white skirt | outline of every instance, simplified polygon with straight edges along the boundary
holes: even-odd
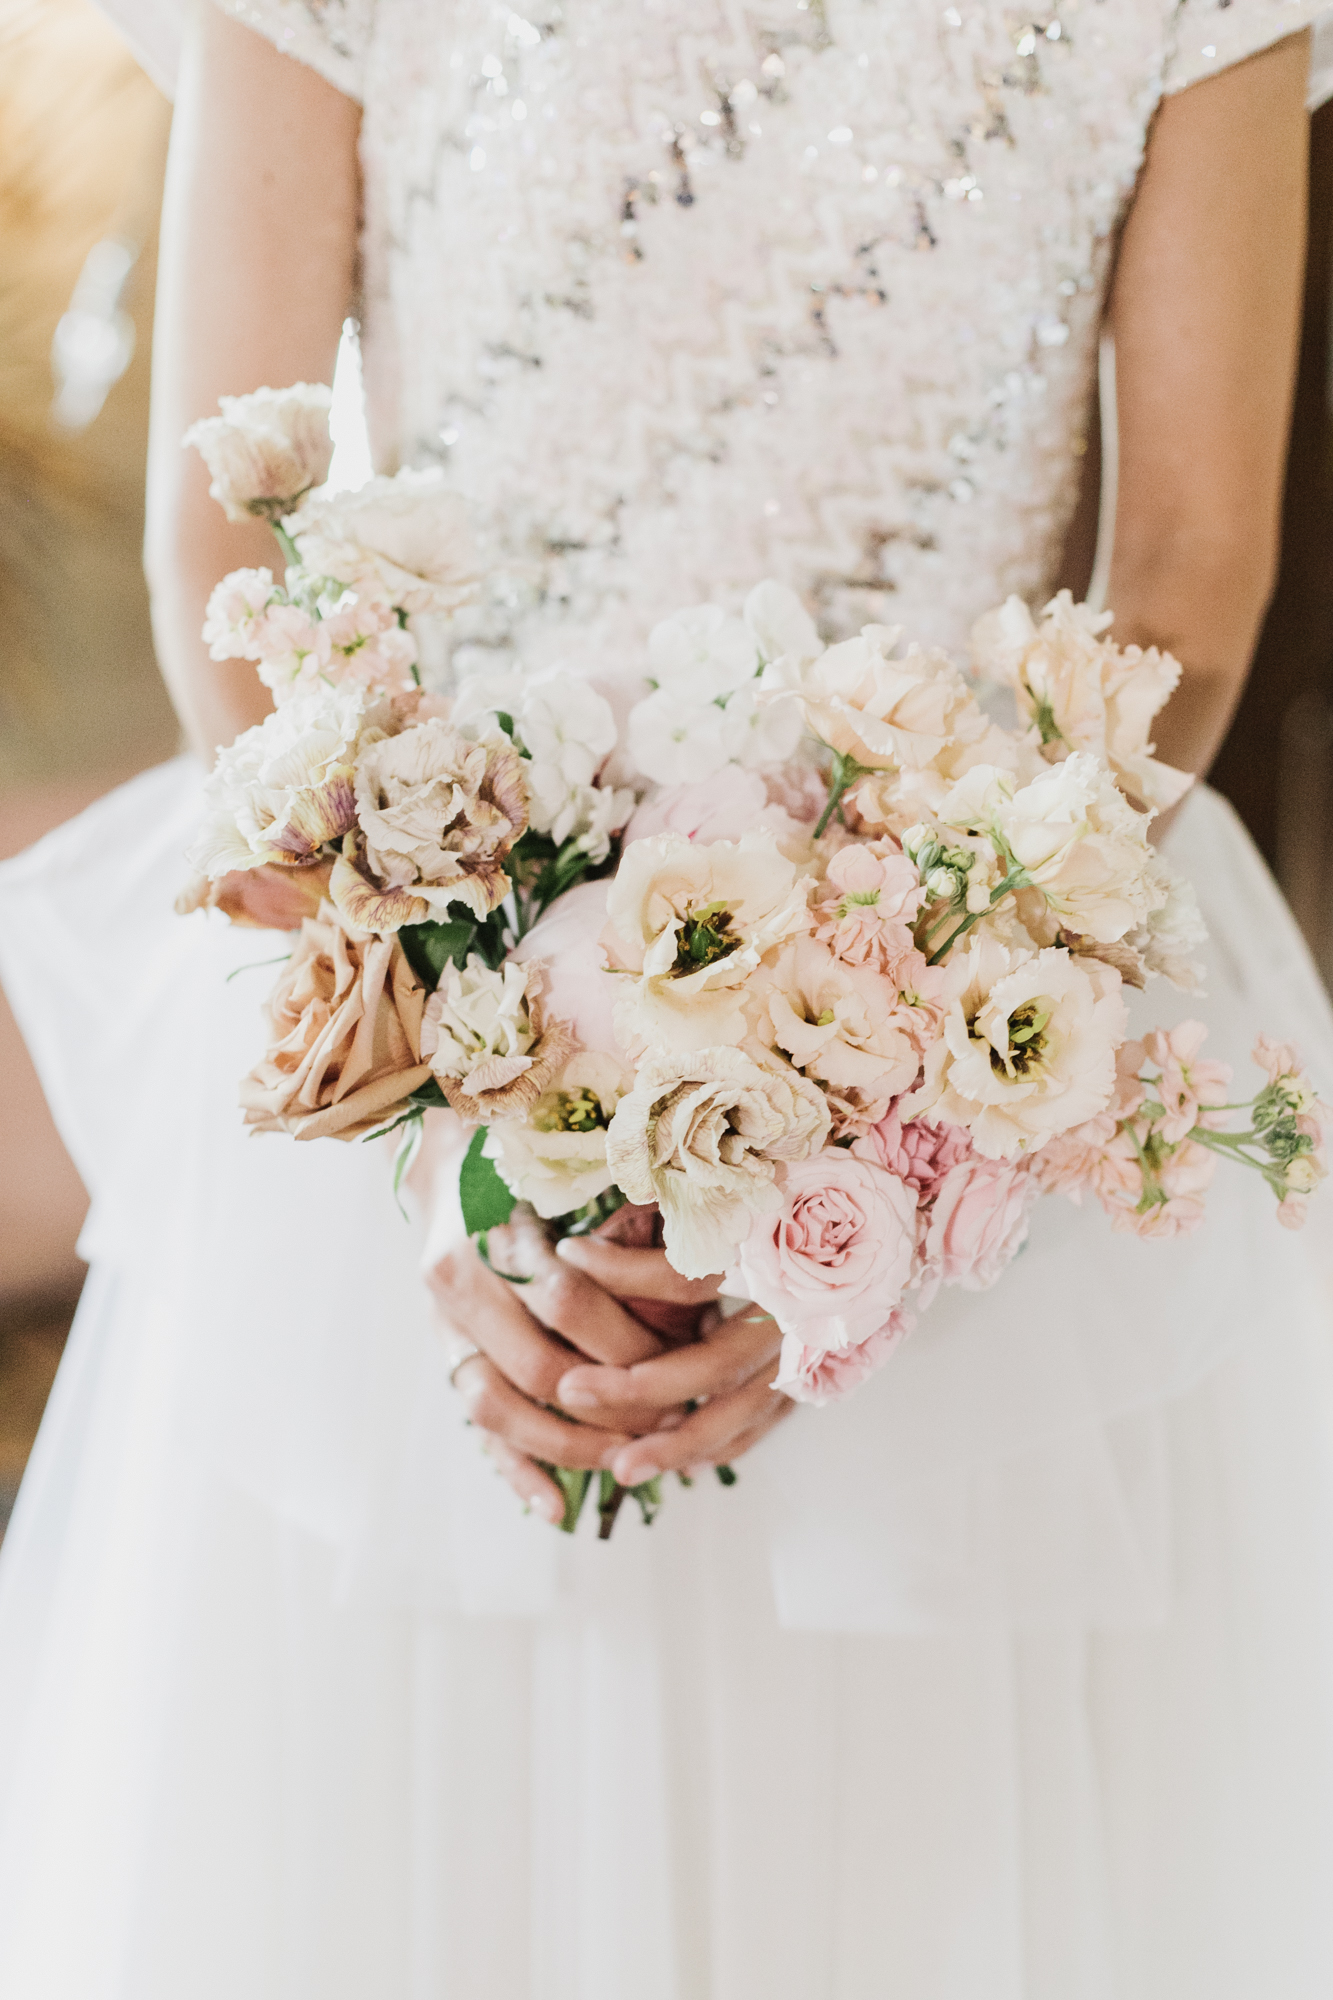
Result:
[[[0,871],[0,963],[67,1142],[95,1197],[84,1246],[93,1269],[0,1561],[0,1991],[7,2000],[1246,2000],[1327,2000],[1333,1985],[1333,1231],[1321,1211],[1301,1238],[1279,1230],[1261,1185],[1219,1173],[1209,1224],[1185,1244],[1116,1238],[1100,1213],[1044,1202],[1029,1247],[993,1295],[947,1295],[894,1362],[849,1404],[800,1414],[743,1463],[739,1487],[675,1490],[651,1531],[623,1518],[609,1547],[524,1517],[462,1424],[416,1272],[421,1233],[394,1208],[383,1147],[243,1140],[234,1087],[258,1051],[261,1001],[276,940],[170,911],[197,802],[198,771],[185,761],[145,775]],[[1202,792],[1171,839],[1215,933],[1203,1016],[1241,1080],[1257,1026],[1300,1042],[1327,1096],[1333,1088],[1333,1022],[1288,913],[1226,805]],[[1148,1011],[1168,1021],[1192,1010],[1159,990]]]

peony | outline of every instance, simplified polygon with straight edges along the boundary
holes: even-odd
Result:
[[[280,391],[263,388],[245,396],[219,398],[221,416],[194,423],[181,441],[199,450],[212,476],[210,495],[222,505],[229,521],[241,522],[254,515],[274,521],[288,513],[309,490],[321,484],[327,476],[333,449],[329,428],[331,392],[326,386],[301,383]]]
[[[376,477],[354,492],[310,500],[285,523],[307,569],[353,587],[361,597],[381,600],[410,614],[452,611],[475,596],[478,581],[477,562],[463,499],[448,488],[441,472],[404,470],[393,477]]]
[[[511,960],[495,970],[471,953],[462,969],[450,961],[425,1005],[420,1047],[451,1106],[466,1117],[479,1120],[514,1116],[531,1108],[574,1048],[574,1035],[565,1022],[547,1022],[542,1002],[542,971],[539,965],[520,966]]]
[[[356,770],[357,831],[334,870],[330,894],[354,927],[381,931],[444,916],[451,904],[460,902],[481,920],[502,901],[510,886],[503,864],[526,825],[527,809],[522,760],[507,739],[499,737],[473,744],[442,718],[435,715],[367,748]]]
[[[266,1055],[240,1086],[246,1124],[257,1131],[282,1131],[301,1140],[329,1136],[350,1140],[377,1127],[430,1078],[430,1065],[422,1059],[421,1034],[425,993],[395,939],[354,937],[345,930],[327,902],[317,917],[304,920],[297,943],[266,1005],[271,1040]]]
[[[802,1072],[826,1087],[836,1130],[865,1131],[885,1114],[891,1099],[915,1082],[919,1067],[918,1049],[898,1021],[898,987],[870,966],[850,966],[835,958],[826,945],[806,935],[785,946],[776,962],[757,985],[751,1021],[764,1044],[780,1048]]]
[[[865,1339],[849,1347],[827,1349],[805,1345],[795,1333],[784,1338],[780,1354],[779,1371],[771,1387],[795,1401],[820,1406],[851,1393],[880,1368],[914,1328],[914,1317],[900,1306],[884,1325]]]
[[[780,1177],[781,1205],[755,1219],[724,1282],[728,1294],[751,1299],[774,1318],[784,1335],[796,1335],[805,1347],[825,1351],[853,1346],[882,1327],[901,1300],[912,1273],[916,1236],[916,1195],[901,1180],[876,1163],[835,1147],[785,1166]]]
[[[256,629],[266,608],[275,596],[275,583],[271,570],[262,568],[253,570],[242,569],[231,573],[215,587],[209,598],[202,635],[214,660],[260,657],[255,642]]]
[[[1111,768],[1124,792],[1148,809],[1161,812],[1177,802],[1193,782],[1190,776],[1154,759],[1149,734],[1153,721],[1180,679],[1180,666],[1170,655],[1133,646],[1121,649],[1105,636],[1113,616],[1075,603],[1064,590],[1044,608],[1040,625],[1016,596],[977,622],[972,632],[973,656],[979,670],[1013,687],[1021,714],[1036,724],[1048,757],[1059,758],[1072,751],[1089,751]]]
[[[628,845],[608,894],[605,940],[612,969],[629,974],[617,1015],[627,1048],[637,1038],[654,1047],[683,1050],[741,1041],[746,1031],[741,992],[766,954],[808,926],[807,883],[766,833],[747,833],[737,842],[693,843],[677,835],[662,835]]]
[[[187,856],[190,867],[211,878],[271,863],[290,866],[312,860],[324,844],[341,838],[355,823],[354,771],[363,744],[381,735],[388,707],[368,705],[361,690],[322,687],[295,697],[221,752],[205,786],[206,818]]]
[[[657,1203],[662,1213],[666,1248],[672,1265],[685,1276],[703,1276],[725,1270],[755,1215],[781,1203],[776,1181],[778,1163],[800,1160],[819,1151],[829,1132],[829,1115],[820,1091],[793,1071],[764,1067],[732,1047],[711,1047],[676,1056],[649,1055],[640,1066],[632,1091],[618,1103],[608,1134],[608,1162],[614,1179],[632,1203]]]
[[[609,1053],[618,1049],[613,1016],[618,981],[604,969],[605,954],[598,943],[606,923],[608,881],[583,882],[559,897],[517,945],[510,957],[517,963],[540,962],[544,968],[546,1008],[549,1016],[568,1021],[585,1049]]]
[[[607,1131],[616,1106],[630,1085],[630,1075],[616,1060],[604,1055],[580,1050],[569,1056],[524,1117],[498,1118],[489,1128],[483,1150],[516,1197],[529,1203],[541,1218],[564,1216],[585,1206],[613,1184],[607,1160]]]
[[[941,1038],[926,1052],[923,1082],[901,1107],[912,1117],[928,1115],[968,1128],[977,1151],[988,1158],[1011,1158],[1038,1148],[1050,1137],[1094,1116],[1109,1104],[1116,1082],[1115,1051],[1124,1038],[1125,1012],[1119,975],[1095,959],[1076,959],[1054,947],[1032,954],[1012,952],[993,938],[979,936],[947,967],[954,996],[945,1015]]]
[[[846,964],[870,966],[892,977],[905,962],[914,963],[917,956],[911,926],[926,896],[914,863],[891,841],[852,843],[836,852],[828,864],[825,884],[814,912],[817,936]]]
[[[796,694],[810,731],[832,749],[868,768],[923,767],[930,764],[954,738],[984,730],[986,723],[964,682],[944,655],[911,647],[903,659],[892,658],[899,630],[871,624],[856,638],[832,647],[810,666],[781,660],[765,670],[763,688],[771,695]]]
[[[980,1291],[993,1285],[1027,1239],[1030,1212],[1037,1190],[1026,1167],[993,1160],[971,1159],[958,1162],[945,1174],[936,1191],[923,1244],[924,1288],[935,1282],[957,1285],[968,1291]]]

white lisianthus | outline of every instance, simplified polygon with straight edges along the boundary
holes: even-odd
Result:
[[[271,863],[290,865],[311,860],[324,844],[339,839],[356,824],[355,765],[364,746],[383,735],[383,725],[390,720],[387,704],[369,704],[361,689],[324,687],[295,696],[221,752],[205,787],[206,813],[201,830],[187,857],[190,867],[212,879]]]
[[[491,1123],[483,1149],[517,1199],[527,1201],[543,1219],[564,1216],[585,1206],[613,1184],[607,1157],[607,1131],[617,1104],[631,1087],[633,1075],[608,1055],[581,1050],[569,1057],[523,1118],[507,1118]]]
[[[755,639],[760,657],[765,664],[787,657],[801,664],[811,664],[824,649],[814,623],[796,593],[772,580],[764,580],[749,594],[744,609],[744,620]]]
[[[1181,991],[1201,993],[1204,968],[1196,956],[1209,937],[1192,883],[1172,869],[1160,854],[1151,854],[1151,873],[1161,900],[1151,908],[1145,922],[1127,936],[1126,943],[1140,955],[1147,971],[1160,974]]]
[[[259,658],[256,635],[265,611],[276,595],[275,581],[271,571],[263,569],[233,571],[217,585],[209,598],[202,635],[213,659]]]
[[[676,786],[713,777],[735,759],[748,734],[748,718],[729,718],[726,707],[710,699],[689,702],[663,686],[630,711],[628,727],[628,746],[633,764],[644,776],[658,784]]]
[[[678,834],[662,834],[628,845],[607,896],[608,925],[603,937],[612,969],[628,975],[617,1009],[617,1026],[627,1044],[678,1051],[741,1041],[747,1031],[742,992],[766,954],[809,926],[808,883],[770,835],[754,831],[735,842],[694,843]]]
[[[829,1132],[829,1114],[821,1092],[795,1071],[764,1067],[734,1047],[711,1047],[674,1057],[652,1054],[641,1064],[632,1091],[618,1103],[608,1134],[607,1159],[614,1180],[632,1202],[658,1204],[663,1218],[666,1250],[672,1266],[685,1276],[703,1276],[726,1270],[756,1215],[779,1205],[778,1163],[804,1159],[820,1150]]]
[[[313,498],[284,523],[309,571],[346,583],[366,598],[386,602],[409,613],[450,612],[474,597],[478,582],[477,559],[463,498],[447,486],[442,472],[405,470],[392,477],[376,477],[354,492]]]
[[[662,690],[682,704],[699,705],[724,697],[754,678],[761,663],[755,634],[743,619],[728,616],[719,606],[707,604],[682,611],[653,627],[648,643],[650,674]]]
[[[1007,1160],[1039,1149],[1048,1139],[1099,1114],[1108,1106],[1116,1083],[1115,1056],[1127,1029],[1119,975],[1103,963],[1052,948],[1033,954],[1011,951],[991,937],[979,935],[946,968],[952,996],[943,1020],[941,1037],[926,1051],[923,1083],[903,1101],[903,1115],[967,1127],[978,1154]]]
[[[333,449],[329,426],[331,391],[325,386],[300,383],[279,391],[263,388],[245,396],[219,398],[220,416],[195,423],[185,434],[182,445],[198,448],[212,476],[210,495],[221,504],[229,520],[240,523],[253,516],[277,520],[327,477]]]
[[[1193,782],[1191,776],[1156,760],[1150,738],[1152,723],[1181,678],[1179,662],[1157,649],[1121,648],[1105,636],[1113,621],[1111,612],[1097,613],[1064,590],[1044,608],[1039,624],[1017,596],[977,621],[972,632],[973,657],[980,671],[1013,688],[1021,714],[1037,726],[1049,759],[1082,749],[1107,762],[1127,796],[1152,810],[1163,811],[1178,801]]]

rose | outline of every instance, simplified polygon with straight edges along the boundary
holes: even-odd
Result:
[[[325,843],[340,839],[355,823],[354,769],[364,743],[382,734],[384,725],[392,719],[386,704],[369,704],[360,689],[322,688],[295,696],[221,752],[205,787],[206,819],[186,858],[193,869],[212,878],[270,863],[290,866],[311,860]]]
[[[295,948],[266,1005],[271,1041],[265,1057],[242,1083],[240,1095],[247,1125],[259,1131],[283,1131],[300,1140],[330,1136],[350,1140],[382,1123],[430,1077],[430,1065],[422,1060],[421,1031],[425,993],[395,939],[357,938],[346,931],[327,902],[316,918],[305,918]]]
[[[631,1092],[618,1104],[608,1134],[608,1163],[616,1182],[632,1203],[657,1203],[662,1212],[666,1250],[673,1268],[687,1276],[705,1276],[725,1269],[756,1214],[776,1205],[781,1198],[775,1186],[777,1165],[818,1153],[829,1131],[829,1115],[820,1091],[795,1072],[766,1068],[732,1047],[713,1047],[678,1056],[649,1055],[641,1065]]]
[[[198,448],[212,476],[210,495],[222,505],[229,521],[242,522],[253,515],[274,520],[289,512],[306,493],[326,479],[333,449],[329,428],[331,392],[326,386],[300,383],[280,391],[262,388],[246,396],[219,398],[221,416],[196,422],[185,434],[182,444]]]
[[[1125,1035],[1125,1012],[1119,976],[1102,963],[1049,948],[1034,955],[1013,951],[983,935],[947,967],[954,996],[943,1020],[941,1038],[926,1051],[923,1084],[904,1101],[902,1110],[913,1117],[929,1115],[969,1129],[976,1150],[988,1158],[1008,1158],[1037,1149],[1053,1134],[1084,1122],[1108,1106],[1115,1084],[1115,1052]]]
[[[543,1219],[563,1216],[581,1209],[613,1184],[607,1160],[607,1130],[617,1103],[630,1086],[630,1073],[612,1057],[580,1049],[568,1058],[523,1117],[498,1118],[490,1126],[482,1149],[516,1197],[529,1203]]]
[[[840,1133],[864,1131],[884,1115],[892,1098],[915,1082],[920,1067],[917,1047],[898,1022],[898,988],[871,967],[845,965],[822,942],[803,936],[784,947],[774,966],[756,980],[750,1014],[753,1030],[766,1045],[780,1047],[803,1073],[826,1086],[835,1127]]]
[[[1073,750],[1089,751],[1110,766],[1125,793],[1149,809],[1161,811],[1176,803],[1193,782],[1191,776],[1155,760],[1149,734],[1152,722],[1180,680],[1180,663],[1155,649],[1120,648],[1104,636],[1113,617],[1074,603],[1070,592],[1063,591],[1044,608],[1040,626],[1016,596],[978,621],[972,631],[973,656],[979,670],[1013,687],[1021,715],[1037,724],[1048,757],[1058,758]]]
[[[740,1041],[747,1030],[741,992],[766,953],[808,926],[807,884],[769,835],[755,832],[736,842],[693,843],[676,835],[661,835],[627,846],[607,896],[608,924],[603,937],[612,969],[627,974],[616,1020],[626,1048],[639,1043],[678,1051]]]
[[[884,1325],[866,1339],[848,1347],[828,1349],[804,1345],[796,1334],[784,1338],[780,1352],[779,1371],[771,1387],[795,1401],[820,1406],[851,1393],[881,1367],[911,1331],[916,1321],[905,1308],[898,1308]]]
[[[1025,1166],[975,1158],[957,1163],[944,1176],[935,1195],[923,1243],[923,1291],[934,1282],[960,1286],[967,1291],[980,1291],[993,1285],[1027,1239],[1030,1211],[1037,1190]]]
[[[916,1195],[899,1178],[871,1161],[835,1147],[786,1166],[780,1175],[781,1206],[756,1218],[724,1283],[729,1294],[750,1299],[773,1317],[784,1335],[796,1335],[805,1347],[825,1351],[855,1345],[882,1327],[899,1304],[912,1273],[916,1236]]]
[[[583,882],[557,899],[510,954],[518,964],[540,961],[544,968],[546,1008],[551,1017],[568,1021],[585,1049],[609,1054],[618,1051],[613,1012],[618,982],[605,969],[605,953],[599,941],[606,924],[607,881]]]
[[[467,1118],[486,1120],[519,1115],[535,1103],[574,1048],[574,1034],[565,1022],[547,1020],[542,1001],[543,977],[540,965],[521,966],[511,961],[494,970],[475,954],[469,954],[465,966],[447,963],[434,992],[425,1003],[420,1047],[451,1106]]]
[[[471,599],[477,589],[477,562],[463,499],[448,489],[441,472],[404,470],[394,477],[376,477],[354,492],[310,501],[284,523],[308,569],[350,585],[363,597],[382,600],[408,613],[449,612]]]
[[[330,890],[334,901],[354,928],[380,931],[444,916],[452,902],[462,903],[480,920],[502,901],[510,886],[503,864],[526,825],[527,810],[522,761],[506,737],[471,743],[441,717],[433,716],[367,748],[357,763],[355,789],[358,828],[335,867]]]

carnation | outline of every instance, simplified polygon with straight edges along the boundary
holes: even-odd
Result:
[[[312,499],[285,523],[307,569],[353,587],[360,596],[383,601],[411,614],[451,612],[474,596],[478,585],[477,560],[463,499],[448,488],[440,471],[405,471],[393,477],[376,477],[354,492]]]
[[[420,1046],[451,1106],[465,1116],[480,1120],[508,1117],[530,1110],[573,1050],[574,1036],[564,1022],[546,1023],[542,1006],[541,968],[508,962],[493,970],[478,955],[470,953],[463,968],[447,963],[435,991],[425,1003]]]
[[[219,398],[220,416],[199,421],[186,432],[182,444],[198,448],[212,476],[210,495],[222,505],[229,521],[242,522],[254,515],[275,521],[292,509],[305,494],[325,480],[332,457],[329,417],[331,391],[325,386],[300,383],[278,392],[265,387],[245,396]]]
[[[607,1157],[607,1131],[617,1103],[630,1087],[631,1075],[613,1057],[581,1049],[568,1058],[522,1117],[499,1118],[489,1126],[483,1149],[515,1196],[529,1203],[544,1220],[566,1215],[584,1207],[613,1184]]]
[[[733,1047],[712,1047],[674,1056],[650,1055],[641,1063],[631,1092],[618,1103],[608,1135],[608,1162],[615,1181],[632,1203],[657,1203],[662,1213],[666,1248],[673,1267],[686,1276],[705,1276],[725,1270],[756,1214],[777,1206],[782,1198],[776,1184],[778,1165],[817,1154],[829,1132],[829,1113],[819,1090],[794,1071],[763,1066]]]
[[[313,860],[325,843],[340,839],[356,823],[355,766],[364,745],[382,735],[389,714],[385,705],[368,705],[361,689],[322,688],[296,696],[221,752],[205,787],[205,821],[186,858],[191,867],[211,879],[271,863],[288,866]]]

